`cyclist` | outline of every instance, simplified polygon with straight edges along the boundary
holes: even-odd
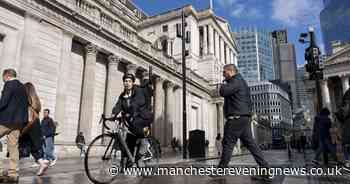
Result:
[[[112,112],[112,116],[116,117],[121,113],[122,117],[126,120],[129,126],[130,133],[126,134],[126,142],[131,154],[133,154],[137,139],[140,139],[139,151],[136,160],[141,160],[145,159],[149,156],[147,150],[148,142],[145,138],[149,133],[149,127],[153,120],[153,115],[151,111],[150,99],[149,80],[146,78],[141,86],[135,85],[135,76],[132,74],[125,74],[122,79],[123,79],[124,91],[120,95],[117,102],[113,108]],[[122,153],[122,158],[127,158],[126,153]],[[130,161],[128,161],[126,166],[130,166]]]

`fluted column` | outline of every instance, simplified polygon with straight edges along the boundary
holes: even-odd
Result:
[[[110,55],[108,58],[108,74],[107,78],[106,107],[105,112],[108,116],[112,113],[112,109],[116,102],[123,89],[123,85],[121,73],[118,70],[118,66],[120,62],[121,58],[118,58],[120,57],[114,55]]]
[[[162,136],[162,132],[164,132],[164,122],[163,124],[164,116],[164,94],[163,85],[164,79],[157,77],[155,80],[155,101],[154,106],[155,104],[154,111],[154,119],[153,130],[154,128],[155,137],[160,141],[161,145],[164,145],[164,141]]]
[[[97,46],[93,45],[94,44],[90,44],[85,47],[86,51],[85,63],[83,80],[82,97],[80,116],[80,120],[79,125],[80,131],[83,131],[87,141],[91,141],[91,131],[92,123],[96,123],[98,122],[93,122],[94,93],[95,89],[94,90],[95,84],[95,72],[96,66],[97,50]]]
[[[166,84],[166,123],[165,130],[164,132],[166,133],[164,139],[165,137],[165,144],[166,146],[170,145],[170,142],[173,136],[174,120],[174,107],[175,103],[174,96],[174,83],[169,81]]]
[[[224,121],[223,106],[223,102],[218,102],[220,103],[217,103],[218,113],[217,131],[218,130],[217,132],[221,134],[222,136],[224,131],[223,128],[224,130]]]
[[[206,55],[207,53],[207,46],[208,48],[207,41],[207,33],[208,35],[207,31],[207,27],[205,24],[203,27],[203,55]]]
[[[70,72],[71,60],[71,50],[73,38],[72,34],[67,32],[63,32],[62,44],[61,53],[61,58],[59,70],[60,75],[58,76],[57,93],[56,97],[55,114],[55,118],[58,122],[62,124],[63,126],[58,126],[57,132],[63,132],[65,123],[66,123],[65,119],[67,95],[67,91],[68,85],[67,81],[69,80],[70,76],[69,77]],[[72,132],[69,134],[61,134],[57,137],[59,141],[62,141],[67,139],[66,135],[75,135],[77,131],[76,129],[74,130],[69,130]],[[69,138],[73,139],[76,137],[70,137]]]
[[[209,27],[209,33],[208,31],[209,37],[209,53],[207,54],[214,54],[214,48],[215,50],[214,45],[214,35],[213,28],[210,24]]]
[[[342,86],[343,92],[345,95],[345,93],[349,88],[349,76],[345,75],[343,76],[341,76]]]
[[[322,98],[323,103],[323,107],[327,107],[331,112],[331,105],[330,96],[328,84],[328,80],[326,79],[321,81]]]

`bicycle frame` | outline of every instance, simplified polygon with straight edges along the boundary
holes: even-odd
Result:
[[[115,149],[114,145],[115,143],[115,141],[120,141],[117,143],[120,143],[123,148],[124,149],[120,151],[125,151],[128,157],[132,162],[133,163],[135,163],[135,158],[128,147],[123,137],[122,136],[123,133],[128,133],[132,134],[136,136],[136,135],[129,131],[125,123],[123,119],[119,119],[119,123],[116,129],[110,131],[105,134],[111,135],[112,138],[108,144],[108,145],[104,154],[103,159],[105,159],[108,151],[110,147],[112,144],[113,143],[113,147],[110,154],[112,154],[113,149]],[[110,130],[107,126],[106,127],[105,121],[109,119],[107,118],[108,119],[102,118],[100,119],[103,120],[103,124],[106,128],[107,127],[107,131]],[[126,127],[124,127],[125,125]],[[114,141],[114,143],[112,142]]]

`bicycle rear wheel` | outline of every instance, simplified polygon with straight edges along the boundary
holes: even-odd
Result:
[[[88,177],[93,183],[102,184],[106,184],[111,183],[116,176],[118,176],[121,166],[121,152],[119,144],[117,140],[110,134],[103,134],[98,136],[92,141],[87,150],[84,162],[85,170]]]

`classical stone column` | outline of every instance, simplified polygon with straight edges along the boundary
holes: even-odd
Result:
[[[175,95],[174,94],[174,83],[169,81],[167,81],[166,86],[166,111],[165,109],[166,115],[166,123],[165,130],[164,132],[166,133],[164,139],[165,137],[165,146],[171,145],[170,144],[170,142],[173,136],[174,120],[174,107],[176,99],[175,101],[174,99]]]
[[[223,102],[219,102],[218,104],[217,102],[218,113],[217,117],[218,115],[217,130],[218,130],[217,132],[221,134],[223,137],[224,127],[224,121],[223,106]]]
[[[344,95],[345,93],[349,88],[349,77],[346,75],[342,76],[341,77],[343,91]]]
[[[163,85],[164,79],[157,77],[155,80],[155,92],[154,115],[154,122],[153,127],[155,135],[156,138],[160,141],[161,145],[164,145],[164,140],[162,135],[162,131],[164,134],[164,122],[163,124],[164,118],[164,94]]]
[[[121,73],[118,70],[118,65],[120,62],[121,58],[118,58],[120,57],[114,55],[110,55],[108,58],[108,73],[107,80],[106,107],[105,111],[106,115],[110,115],[112,112],[113,107],[117,101],[119,96],[123,89],[123,85]]]
[[[327,107],[332,113],[331,109],[331,105],[330,96],[328,85],[328,80],[326,79],[321,81],[322,98],[323,103],[323,107]]]
[[[215,50],[214,45],[214,35],[213,28],[210,24],[209,27],[209,33],[208,31],[209,37],[209,53],[207,54],[214,54],[214,48]]]
[[[85,63],[83,80],[82,97],[81,107],[80,114],[80,120],[79,125],[80,131],[83,131],[86,139],[88,142],[91,141],[91,133],[92,123],[98,123],[93,121],[94,92],[95,82],[96,58],[97,58],[97,46],[93,45],[94,44],[90,44],[85,47],[86,51]]]
[[[203,27],[203,55],[206,55],[207,53],[207,46],[208,48],[207,41],[207,33],[208,35],[207,31],[207,27],[205,24]]]
[[[64,125],[65,121],[66,106],[66,102],[68,84],[67,81],[69,80],[70,76],[69,77],[70,72],[71,60],[71,51],[73,36],[72,34],[67,32],[63,32],[62,44],[61,51],[61,58],[59,71],[60,75],[58,77],[57,93],[56,97],[55,114],[55,118],[59,124]],[[66,140],[65,134],[61,134],[58,136],[58,140],[61,141]],[[66,128],[63,126],[58,126],[57,132],[63,132],[63,128]],[[68,131],[73,131],[75,132],[68,135],[75,135],[77,131],[78,130],[70,130]],[[74,139],[76,137],[70,137],[70,139]]]

